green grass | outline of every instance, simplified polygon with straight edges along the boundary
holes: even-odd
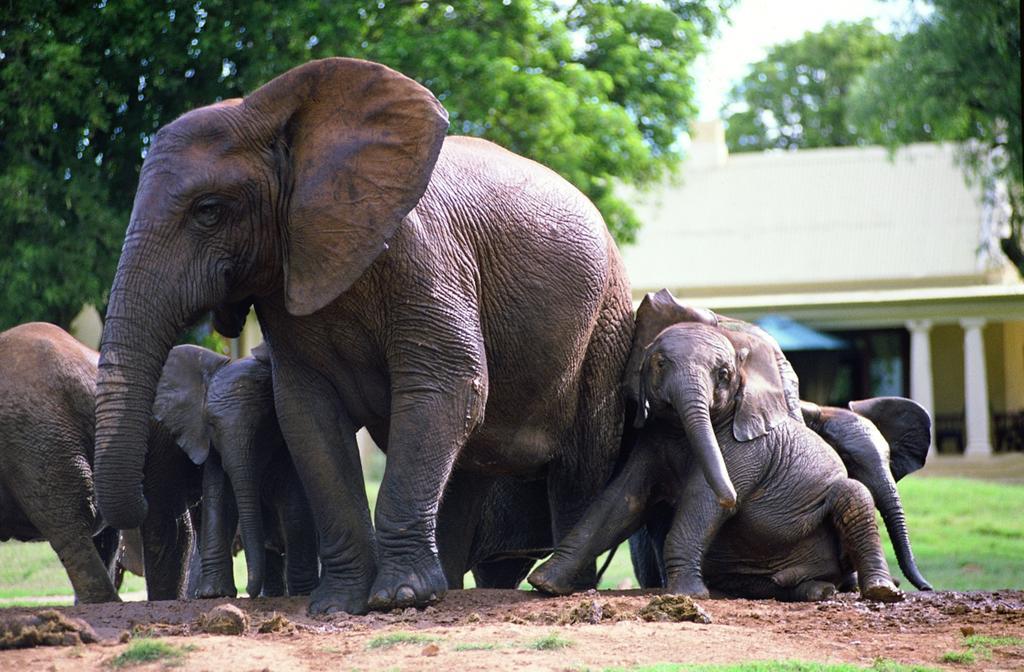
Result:
[[[574,646],[574,641],[561,637],[556,633],[550,633],[548,635],[526,643],[523,648],[538,650],[558,650]]]
[[[125,650],[110,661],[110,665],[115,668],[135,666],[161,660],[171,665],[180,664],[189,651],[194,650],[195,646],[178,647],[159,640],[141,638],[131,641]]]
[[[427,644],[438,640],[438,637],[434,636],[405,632],[394,632],[371,639],[367,645],[367,649],[388,649],[399,645],[418,644]]]
[[[1009,636],[997,637],[981,635],[971,635],[964,638],[964,645],[969,648],[974,649],[989,649],[1000,647],[1024,647],[1024,639],[1017,637]]]
[[[951,651],[944,653],[939,660],[944,663],[959,664],[969,665],[975,663],[975,656],[973,652],[969,651]]]
[[[937,590],[989,590],[1024,587],[1024,574],[1021,570],[1019,558],[1024,557],[1024,516],[1012,514],[1024,510],[1024,485],[995,483],[966,479],[911,476],[899,484],[918,567]],[[70,603],[71,587],[63,567],[47,543],[21,543],[12,541],[0,544],[0,599],[8,600],[36,596],[54,596],[53,603]],[[628,581],[630,586],[636,587],[627,545],[623,543],[600,583],[602,589],[615,588]],[[245,593],[246,575],[244,559],[241,554],[235,558],[234,573],[240,596]],[[145,591],[144,579],[128,574],[121,592]],[[883,527],[880,523],[883,541],[893,574],[901,576]],[[367,490],[371,504],[375,502],[379,482],[367,481]],[[467,574],[465,587],[473,587],[472,575]],[[903,581],[903,588],[913,590],[908,581]],[[13,606],[9,601],[2,606]]]
[[[940,660],[945,663],[972,665],[978,658],[991,659],[993,648],[1004,647],[1024,647],[1024,639],[1010,636],[998,637],[979,635],[965,636],[963,643],[965,650],[961,651],[950,651],[943,654]]]
[[[484,651],[495,650],[500,647],[494,643],[471,643],[463,643],[455,644],[452,648],[453,651]]]
[[[991,590],[1024,587],[1024,578],[1020,558],[1024,557],[1024,516],[1018,514],[1024,510],[1024,485],[994,483],[967,479],[910,476],[898,485],[907,515],[908,527],[915,556],[919,568],[936,590]],[[901,576],[883,525],[878,522],[887,556],[893,575]],[[903,589],[913,590],[908,581],[902,581]]]

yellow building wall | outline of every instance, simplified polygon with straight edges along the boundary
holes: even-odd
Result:
[[[1024,322],[1003,322],[1002,357],[1002,369],[1004,373],[1003,385],[1004,393],[1004,404],[1003,409],[1007,411],[1018,411],[1024,409]]]
[[[1006,408],[1006,381],[1007,377],[1004,348],[1005,336],[1005,328],[1003,323],[988,323],[983,329],[986,364],[986,374],[989,393],[989,406],[995,412],[1003,412]]]
[[[964,409],[964,372],[963,331],[958,324],[936,325],[931,332],[932,361],[935,414],[953,414],[962,413]]]
[[[990,407],[995,412],[1015,411],[1024,409],[1024,322],[988,323],[983,330],[986,360],[986,369]],[[936,414],[958,414],[964,411],[964,392],[963,329],[956,324],[934,326],[931,337],[935,410]]]

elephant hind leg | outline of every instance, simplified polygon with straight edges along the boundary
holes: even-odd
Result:
[[[873,601],[892,602],[903,600],[903,594],[892,580],[882,549],[874,511],[874,501],[865,486],[857,481],[848,478],[837,481],[830,486],[829,503],[832,522],[839,534],[842,545],[851,558],[857,573],[862,597]]]
[[[69,539],[63,534],[50,536],[50,543],[66,570],[75,592],[76,603],[91,603],[120,601],[117,591],[92,539],[88,535],[79,533]]]
[[[633,321],[628,289],[622,290],[625,280],[615,274],[610,282],[587,348],[579,375],[579,395],[571,436],[558,458],[549,466],[548,495],[551,513],[553,542],[557,545],[570,533],[609,482],[621,457],[624,405],[620,390],[620,376],[628,357]],[[587,588],[596,586],[597,576],[595,564],[591,562],[581,570],[574,583],[576,588]]]

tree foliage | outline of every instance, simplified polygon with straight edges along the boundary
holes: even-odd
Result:
[[[1022,197],[1024,177],[1024,140],[1021,133],[1021,55],[1020,6],[1017,0],[931,0],[928,12],[918,17],[896,48],[868,71],[851,96],[850,118],[869,139],[893,147],[922,138],[963,142],[961,152],[968,176],[981,183],[991,199],[998,181],[1006,185],[1010,208],[1010,230],[1004,233],[1003,249],[1024,274],[1024,254],[1022,228]]]
[[[847,118],[849,92],[856,81],[868,68],[895,50],[896,39],[875,30],[869,20],[858,22],[829,24],[819,32],[807,32],[802,38],[771,47],[764,59],[751,65],[749,73],[729,92],[723,114],[727,122],[726,139],[729,150],[738,152],[771,149],[790,149],[863,144],[868,141]]]
[[[483,136],[556,169],[598,204],[618,241],[630,241],[639,223],[629,208],[611,193],[612,180],[642,186],[660,177],[680,159],[675,140],[695,111],[691,64],[735,0],[579,0],[570,6],[552,0],[414,2],[390,0],[326,3],[319,0],[189,0],[128,0],[68,3],[40,0],[7,6],[0,28],[0,238],[9,244],[0,258],[0,328],[33,318],[67,324],[84,301],[104,305],[127,222],[144,151],[155,130],[190,108],[246,93],[288,68],[314,58],[343,55],[381,61],[419,80],[440,98],[450,113],[453,133]]]

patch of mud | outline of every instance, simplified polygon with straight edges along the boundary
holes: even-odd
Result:
[[[450,592],[443,602],[423,610],[407,609],[361,616],[336,615],[311,617],[305,613],[309,598],[270,598],[88,605],[42,610],[20,607],[0,611],[0,624],[42,619],[46,610],[60,614],[68,623],[81,618],[106,645],[0,651],[0,669],[48,669],[71,672],[103,668],[104,662],[121,650],[130,636],[146,635],[166,638],[169,643],[188,650],[185,669],[236,669],[240,659],[251,669],[327,670],[332,669],[475,670],[633,667],[661,663],[731,664],[742,661],[791,660],[871,666],[876,658],[943,669],[945,653],[968,650],[970,635],[992,638],[1024,638],[1024,591],[909,593],[902,604],[881,604],[860,600],[856,594],[840,594],[826,602],[786,604],[772,601],[711,599],[696,603],[651,591],[595,591],[561,598],[545,597],[530,591],[470,590]],[[206,634],[197,627],[201,617],[220,605],[233,605],[249,619],[243,634],[231,636]],[[971,670],[1024,669],[1024,646],[994,645],[971,666]],[[375,639],[392,634],[405,633],[398,644],[386,649],[370,646]],[[689,614],[690,604],[703,610],[711,622],[669,620]],[[536,643],[552,638],[565,643],[564,648],[542,651]],[[658,620],[645,622],[644,613]]]
[[[70,646],[99,642],[98,638],[92,627],[82,619],[69,617],[52,608],[35,613],[15,614],[9,617],[0,616],[0,650],[44,646]]]

